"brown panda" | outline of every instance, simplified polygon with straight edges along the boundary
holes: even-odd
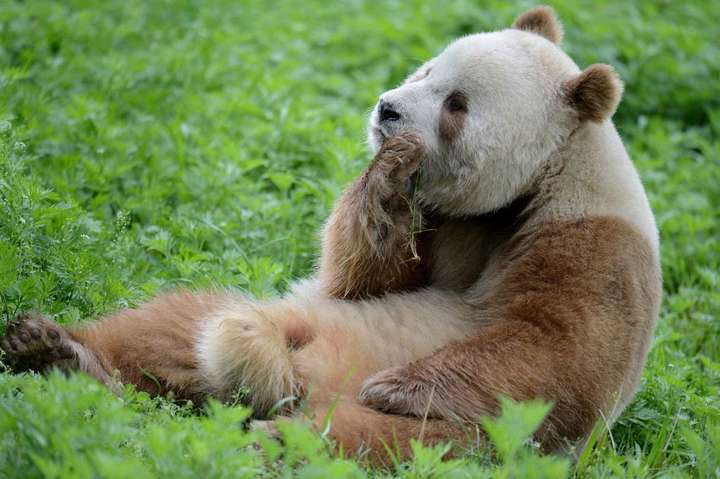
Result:
[[[262,301],[227,292],[177,292],[163,295],[143,306],[73,328],[62,328],[39,316],[20,316],[10,325],[0,345],[15,369],[79,368],[115,388],[118,382],[134,384],[145,391],[201,401],[210,396],[226,401],[242,388],[256,418],[264,418],[284,397],[300,397],[302,406],[284,412],[322,422],[332,404],[331,435],[348,451],[369,450],[371,459],[383,461],[387,443],[407,455],[412,437],[431,443],[448,440],[460,445],[474,439],[474,426],[481,417],[497,413],[500,394],[519,400],[542,398],[555,405],[536,436],[548,451],[582,443],[601,416],[612,422],[634,396],[658,313],[661,286],[656,225],[641,183],[610,118],[620,99],[622,87],[611,67],[595,64],[582,71],[558,46],[563,31],[550,7],[537,7],[520,16],[510,29],[461,37],[394,89],[383,94],[371,117],[369,134],[376,156],[366,172],[346,189],[325,227],[322,256],[316,276],[296,285],[284,298]]]

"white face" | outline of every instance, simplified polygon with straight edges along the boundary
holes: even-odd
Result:
[[[526,192],[543,165],[578,125],[577,113],[562,98],[562,82],[579,74],[579,69],[556,45],[537,35],[524,31],[509,29],[498,32],[478,34],[460,38],[438,56],[426,63],[400,86],[382,94],[370,118],[369,133],[370,144],[377,151],[385,138],[410,129],[419,134],[425,145],[427,155],[418,180],[418,195],[422,203],[448,215],[476,215],[500,208]]]

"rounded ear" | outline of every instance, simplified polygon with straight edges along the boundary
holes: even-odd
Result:
[[[622,95],[623,85],[615,71],[610,65],[602,64],[595,64],[590,66],[573,79],[566,81],[563,85],[563,93],[567,102],[578,112],[580,121],[591,121],[600,123],[614,114]]]
[[[548,6],[537,6],[520,15],[513,23],[512,28],[531,32],[540,35],[555,44],[559,44],[563,36],[563,28],[554,10]]]

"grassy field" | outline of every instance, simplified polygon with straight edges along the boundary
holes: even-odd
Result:
[[[418,1],[276,2],[254,1],[0,1],[0,333],[18,311],[39,310],[66,325],[139,303],[161,290],[176,287],[232,286],[263,296],[282,293],[290,281],[310,273],[319,248],[317,232],[338,193],[369,161],[364,139],[366,115],[378,96],[457,35],[506,26],[531,3]],[[720,2],[587,2],[584,7],[568,0],[552,2],[566,25],[565,47],[581,66],[600,61],[615,64],[627,87],[615,121],[647,187],[660,229],[665,293],[659,325],[639,394],[610,433],[602,433],[575,465],[562,458],[540,456],[523,442],[543,415],[544,407],[508,405],[503,418],[489,425],[497,454],[484,451],[441,464],[442,450],[418,448],[415,459],[394,469],[367,471],[352,461],[329,455],[326,441],[295,425],[284,430],[285,445],[260,438],[260,448],[249,446],[258,438],[242,429],[248,411],[212,403],[205,415],[129,390],[119,399],[85,377],[12,375],[0,371],[0,477],[345,477],[684,477],[720,476],[720,56]]]

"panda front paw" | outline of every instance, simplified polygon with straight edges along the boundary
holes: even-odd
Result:
[[[413,204],[413,194],[420,167],[425,157],[425,149],[419,136],[411,132],[406,132],[400,135],[388,138],[376,156],[366,175],[365,193],[367,197],[369,214],[379,224],[385,222],[407,223],[412,216],[412,211],[416,209]]]
[[[386,140],[377,154],[373,167],[378,169],[383,176],[392,183],[399,185],[406,183],[419,168],[425,155],[425,148],[418,134],[411,132],[406,132],[397,136],[391,137]]]
[[[364,383],[359,396],[360,402],[364,405],[386,413],[422,417],[435,417],[438,413],[439,397],[434,385],[412,373],[404,367],[394,367],[379,372],[369,377]]]

